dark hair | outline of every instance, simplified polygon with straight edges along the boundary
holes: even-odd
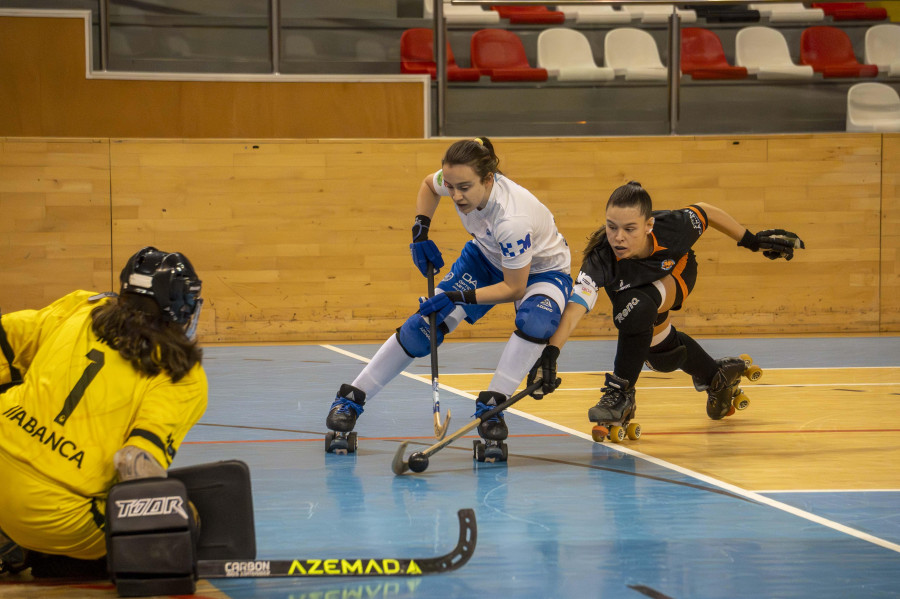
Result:
[[[649,219],[652,215],[652,201],[648,192],[637,181],[631,181],[615,189],[612,193],[606,205],[607,210],[611,207],[636,207],[644,218]],[[583,255],[586,259],[592,251],[602,240],[605,236],[605,224],[590,235]]]
[[[442,160],[442,164],[461,165],[469,165],[482,181],[487,178],[489,174],[499,172],[499,159],[496,155],[491,141],[486,137],[481,137],[473,139],[457,141],[448,148]]]
[[[183,325],[173,322],[166,317],[152,298],[126,293],[95,308],[91,313],[93,330],[99,339],[115,350],[139,372],[153,376],[165,371],[175,383],[185,376],[202,358],[202,352],[196,341],[187,338]]]

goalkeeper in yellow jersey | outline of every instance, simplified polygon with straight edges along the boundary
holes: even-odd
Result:
[[[14,573],[31,565],[28,555],[47,554],[96,561],[107,553],[104,532],[106,495],[115,483],[141,478],[164,476],[187,432],[206,410],[208,386],[194,332],[201,307],[201,283],[188,259],[180,253],[167,253],[148,246],[131,257],[120,274],[121,294],[76,291],[39,310],[24,310],[0,316],[0,495],[0,569]]]

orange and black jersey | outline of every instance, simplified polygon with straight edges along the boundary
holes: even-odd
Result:
[[[647,257],[639,259],[629,258],[618,260],[605,236],[584,260],[577,278],[570,301],[581,304],[589,311],[595,305],[599,290],[603,288],[610,294],[652,283],[670,274],[677,278],[694,252],[690,249],[708,227],[707,214],[699,206],[693,205],[677,210],[653,211],[654,222],[651,236],[654,246],[652,253]]]

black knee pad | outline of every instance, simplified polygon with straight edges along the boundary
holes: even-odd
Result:
[[[106,506],[107,563],[109,572],[120,596],[177,595],[193,594],[195,590],[196,544],[199,535],[196,520],[184,483],[177,479],[147,478],[116,484],[110,489]]]
[[[657,316],[657,305],[650,296],[640,290],[630,289],[615,294],[613,302],[613,318],[616,328],[623,333],[641,333],[652,328]]]

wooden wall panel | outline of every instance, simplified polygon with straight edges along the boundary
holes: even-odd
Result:
[[[298,138],[337,137],[412,138],[424,136],[423,84],[411,76],[409,82],[291,82],[287,76],[278,81],[189,81],[86,79],[84,21],[78,18],[16,17],[0,15],[0,136],[26,136],[208,138]]]
[[[260,142],[197,140],[6,140],[0,154],[0,200],[4,245],[0,306],[5,310],[39,306],[76,287],[107,289],[127,256],[146,244],[186,252],[203,278],[206,299],[200,331],[205,341],[248,342],[382,340],[411,313],[427,285],[411,264],[408,248],[416,192],[424,176],[437,169],[449,140],[308,140]],[[884,162],[880,134],[723,138],[495,139],[504,173],[535,192],[552,210],[573,251],[573,270],[577,272],[586,237],[602,220],[606,201],[613,188],[633,178],[645,184],[661,210],[703,200],[724,208],[752,230],[780,227],[798,232],[808,245],[793,262],[766,260],[710,229],[697,244],[700,281],[675,325],[696,334],[872,333],[898,330],[897,220],[900,135],[884,136]],[[449,262],[468,240],[451,205],[439,208],[431,233]],[[474,328],[464,324],[454,337],[506,338],[512,330],[512,308],[500,305]],[[612,336],[608,300],[601,298],[596,313],[583,321],[577,335]]]
[[[27,308],[39,308],[76,289],[110,289],[110,258],[109,145],[106,140],[41,140],[19,141],[0,138],[0,282],[0,310],[7,312]]]
[[[900,200],[900,134],[885,134],[883,140],[882,214],[881,219],[881,331],[896,332],[900,331],[900,263]]]

